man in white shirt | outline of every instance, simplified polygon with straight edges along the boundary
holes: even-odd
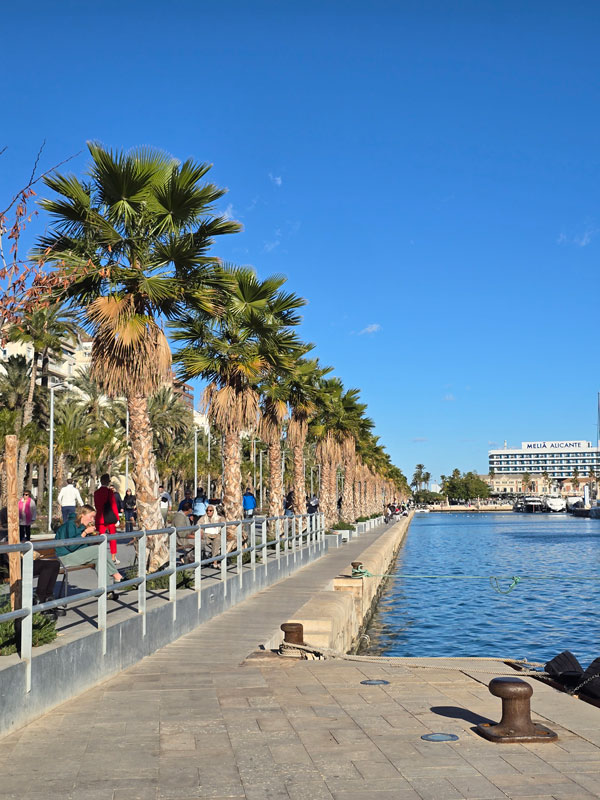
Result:
[[[159,495],[161,515],[162,515],[164,524],[166,525],[168,511],[171,509],[172,501],[171,497],[168,491],[164,490],[164,486],[160,484],[159,489]]]
[[[83,502],[78,489],[73,484],[73,480],[69,477],[67,480],[67,485],[60,490],[58,497],[58,502],[61,507],[63,522],[66,522],[70,515],[74,515],[76,510],[76,504],[83,506]]]

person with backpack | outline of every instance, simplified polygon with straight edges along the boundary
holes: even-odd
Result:
[[[94,492],[94,502],[96,513],[95,522],[97,530],[101,534],[112,534],[116,533],[116,526],[119,521],[119,513],[114,492],[110,485],[110,474],[103,474],[100,479],[101,487]],[[112,560],[117,566],[120,562],[117,557],[117,542],[111,539],[109,543]]]
[[[253,517],[254,515],[257,504],[256,498],[249,487],[247,487],[244,493],[243,498],[243,505],[244,517],[249,518]]]

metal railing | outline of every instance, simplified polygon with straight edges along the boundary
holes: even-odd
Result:
[[[227,595],[228,582],[237,578],[241,584],[243,579],[244,555],[249,554],[248,570],[256,571],[258,553],[261,565],[266,564],[270,554],[275,559],[293,552],[294,560],[301,547],[316,548],[323,545],[325,530],[324,514],[310,514],[206,523],[182,528],[169,527],[157,530],[142,530],[69,539],[53,539],[15,544],[0,544],[0,553],[22,553],[21,608],[0,615],[0,623],[13,620],[20,623],[20,658],[26,668],[26,692],[31,690],[33,614],[74,604],[90,598],[97,598],[97,626],[102,636],[102,653],[106,655],[107,641],[107,600],[110,593],[137,586],[137,613],[142,614],[142,635],[146,636],[146,605],[148,582],[164,576],[169,576],[168,600],[172,605],[173,621],[177,613],[177,573],[193,570],[199,609],[201,605],[201,585],[203,578],[203,568],[215,563],[219,565],[217,576],[223,583],[223,592]],[[78,592],[51,601],[33,604],[33,553],[66,546],[99,544],[97,564],[97,588]],[[137,576],[109,584],[107,573],[108,541],[135,540],[137,545]],[[147,573],[147,550],[148,536],[168,535],[168,566],[156,572]],[[220,528],[220,554],[203,558],[203,549],[211,545],[206,541],[205,528]],[[194,535],[186,544],[177,546],[177,532]],[[183,550],[193,554],[193,561],[187,562],[177,554]],[[230,569],[234,560],[236,569],[232,576]],[[234,539],[227,531],[235,527]],[[226,550],[235,541],[235,549]]]

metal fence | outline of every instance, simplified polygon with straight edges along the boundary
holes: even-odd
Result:
[[[169,527],[157,530],[143,530],[65,540],[52,539],[16,544],[0,544],[0,553],[22,553],[21,608],[0,615],[0,622],[18,621],[20,629],[20,657],[26,668],[26,691],[31,690],[32,638],[33,614],[70,605],[91,598],[97,598],[97,626],[102,635],[102,652],[106,654],[107,600],[111,593],[137,586],[137,613],[142,614],[142,635],[146,635],[146,601],[149,581],[165,576],[169,576],[168,597],[175,621],[177,613],[177,572],[193,571],[199,609],[202,601],[201,588],[204,568],[216,562],[220,565],[216,576],[223,582],[223,591],[226,596],[229,581],[237,579],[241,584],[245,555],[249,554],[248,568],[255,571],[259,555],[261,564],[266,564],[269,558],[277,559],[301,548],[322,546],[325,533],[324,514],[312,514],[210,523],[182,528]],[[65,545],[88,545],[99,544],[97,567],[97,588],[82,591],[44,603],[33,604],[33,554]],[[136,540],[137,554],[137,576],[132,578],[109,584],[107,572],[108,543],[110,541]],[[169,565],[156,572],[148,573],[146,568],[148,536],[168,535]],[[220,527],[220,554],[203,559],[202,554],[207,544],[204,529]],[[177,532],[193,536],[183,548],[177,545]],[[193,561],[188,562],[182,556],[182,549],[193,555]],[[227,553],[227,546],[235,541],[235,548]],[[235,539],[227,531],[235,527]]]

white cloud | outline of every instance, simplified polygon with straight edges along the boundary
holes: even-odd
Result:
[[[229,203],[226,208],[222,213],[221,215],[227,219],[229,220],[233,220],[234,218],[234,211],[233,204]]]
[[[265,242],[264,247],[264,252],[271,252],[277,248],[280,245],[281,241],[277,239],[269,242]]]
[[[557,238],[556,242],[560,245],[574,245],[581,248],[588,246],[592,241],[600,232],[600,227],[594,223],[588,221],[578,233],[572,234],[568,234],[562,231]]]
[[[278,187],[282,187],[282,177],[280,176],[275,175],[270,172],[268,174],[269,178],[274,185]]]
[[[445,402],[454,402],[456,398],[455,397],[452,393],[448,393],[443,398]]]
[[[381,325],[377,323],[374,323],[367,326],[359,332],[359,335],[370,334],[376,333],[381,330]]]
[[[416,437],[412,439],[412,442],[417,443],[423,443],[428,441],[428,439],[424,437]]]

